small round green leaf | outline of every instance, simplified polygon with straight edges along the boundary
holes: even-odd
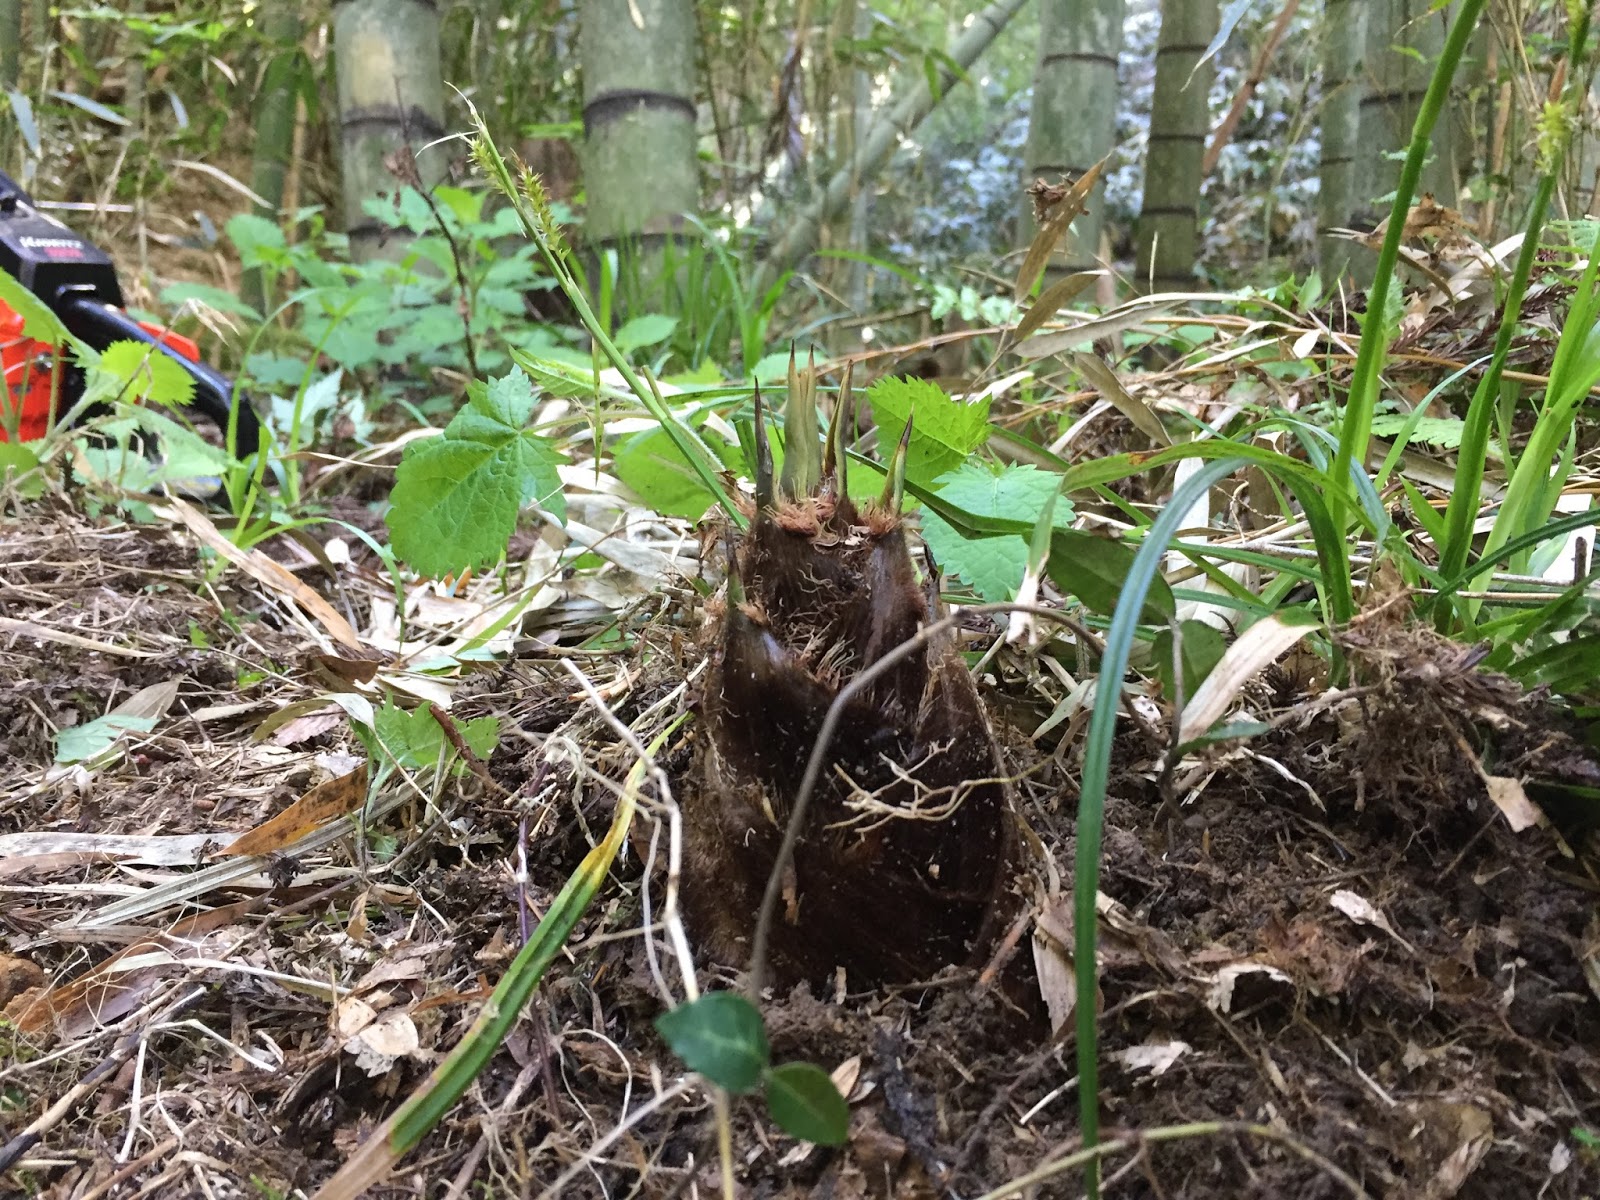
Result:
[[[659,1016],[654,1024],[661,1035],[691,1070],[731,1092],[747,1092],[757,1087],[770,1062],[770,1049],[761,1015],[751,1002],[737,992],[711,992]]]
[[[826,1145],[841,1145],[848,1136],[849,1113],[847,1103],[828,1074],[814,1064],[803,1062],[792,1062],[776,1067],[767,1076],[766,1097],[769,1111],[774,1121],[789,1134],[806,1141]]]

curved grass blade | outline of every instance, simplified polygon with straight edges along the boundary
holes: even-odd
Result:
[[[640,759],[629,772],[606,837],[589,852],[561,890],[462,1041],[433,1071],[427,1082],[384,1122],[315,1194],[313,1200],[351,1200],[384,1177],[449,1112],[493,1056],[603,882],[631,824],[647,765]],[[687,716],[671,723],[648,747],[654,755]]]
[[[1085,1148],[1096,1146],[1099,1136],[1098,1041],[1096,995],[1097,892],[1105,802],[1117,712],[1120,708],[1122,682],[1147,596],[1160,571],[1170,543],[1188,510],[1211,486],[1245,463],[1236,457],[1208,464],[1179,487],[1153,524],[1133,563],[1107,637],[1085,749],[1076,834],[1074,893],[1074,948],[1077,994],[1081,998],[1075,1009],[1080,1106],[1080,1135]],[[1098,1161],[1092,1161],[1086,1169],[1089,1196],[1098,1196]]]

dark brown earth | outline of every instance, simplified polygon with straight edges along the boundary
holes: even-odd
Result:
[[[1135,730],[1119,742],[1101,881],[1101,1113],[1107,1136],[1205,1120],[1268,1126],[1277,1141],[1236,1131],[1164,1142],[1107,1160],[1108,1194],[1121,1197],[1336,1197],[1352,1193],[1305,1149],[1377,1197],[1585,1197],[1600,1189],[1600,1161],[1581,1135],[1600,1133],[1600,886],[1581,830],[1510,829],[1479,776],[1583,779],[1594,767],[1549,711],[1389,616],[1351,633],[1357,690],[1340,701],[1280,670],[1252,697],[1259,716],[1282,722],[1241,754],[1179,769],[1171,804],[1163,804],[1154,748]],[[115,900],[191,869],[105,862],[104,856],[0,857],[0,980],[69,982],[154,934],[196,917],[168,967],[114,977],[128,1013],[116,1030],[0,1027],[0,1144],[12,1138],[92,1073],[129,1029],[146,1028],[145,1052],[114,1065],[0,1179],[0,1193],[57,1197],[309,1194],[459,1039],[520,940],[609,820],[617,781],[632,760],[549,661],[531,659],[463,683],[458,717],[498,712],[515,728],[489,765],[510,798],[464,774],[378,823],[363,854],[345,842],[109,928],[68,928]],[[235,571],[206,584],[190,538],[167,527],[92,527],[62,511],[32,505],[0,527],[0,832],[240,833],[282,809],[319,777],[318,754],[360,751],[343,722],[281,748],[250,737],[263,715],[318,694],[301,629]],[[747,1100],[735,1104],[734,1147],[741,1196],[979,1196],[1077,1147],[1073,1039],[1026,1023],[967,973],[888,993],[776,997],[766,1009],[776,1059],[805,1058],[852,1077],[852,1140],[844,1150],[800,1149]],[[476,1195],[538,1195],[679,1071],[650,1024],[662,1007],[638,934],[651,823],[645,819],[531,1009],[474,1088],[376,1196],[443,1195],[465,1167]],[[623,1132],[562,1188],[568,1195],[716,1195],[716,1146],[708,1102],[693,1088]],[[170,717],[92,780],[44,780],[53,727],[94,718],[140,687],[178,679]],[[1079,738],[1022,751],[1024,815],[1057,863],[1069,911]],[[417,1050],[366,1076],[320,983],[352,990],[380,1013],[403,1010],[416,1030]],[[625,721],[672,691],[693,644],[685,616],[646,631],[660,661],[616,705]],[[1001,657],[985,684],[994,707],[1019,712],[1018,665]],[[19,621],[156,655],[128,658],[34,636]],[[587,768],[539,762],[534,749],[570,737]],[[701,986],[733,984],[741,964],[700,962]],[[692,742],[676,740],[661,764],[676,777],[692,760]],[[182,715],[255,700],[262,708],[194,720]],[[1077,1196],[1070,1173],[1035,1194]],[[516,878],[518,842],[527,847],[527,882]]]

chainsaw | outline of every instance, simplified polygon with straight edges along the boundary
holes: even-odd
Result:
[[[227,447],[236,459],[250,456],[260,447],[261,431],[257,413],[226,377],[200,361],[199,349],[192,340],[127,314],[112,258],[39,209],[25,191],[8,176],[0,172],[0,267],[55,314],[67,331],[97,351],[123,339],[143,343],[178,363],[195,381],[191,408],[212,423],[226,441],[232,424],[236,443]],[[58,415],[69,411],[82,396],[84,377],[81,368],[55,362],[67,349],[25,335],[23,317],[0,300],[0,357],[5,387],[0,392],[0,440],[7,441],[6,429],[14,427],[21,442],[43,438]]]

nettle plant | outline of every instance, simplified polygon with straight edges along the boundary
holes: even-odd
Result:
[[[581,334],[571,327],[531,319],[529,298],[556,285],[539,266],[536,249],[519,240],[515,214],[507,208],[485,214],[485,192],[441,186],[428,199],[409,187],[391,201],[370,200],[367,212],[405,242],[404,255],[356,263],[349,260],[347,237],[327,231],[320,208],[301,209],[289,222],[294,240],[276,223],[253,214],[236,214],[225,227],[245,270],[259,273],[262,294],[278,299],[272,313],[264,314],[233,293],[203,284],[179,283],[162,292],[164,304],[198,301],[258,325],[243,357],[244,379],[257,393],[274,395],[269,415],[282,433],[305,388],[330,369],[340,369],[365,397],[368,411],[392,402],[414,405],[420,418],[449,410],[456,401],[435,382],[440,371],[464,380],[505,371],[513,348],[559,357],[574,353]]]

